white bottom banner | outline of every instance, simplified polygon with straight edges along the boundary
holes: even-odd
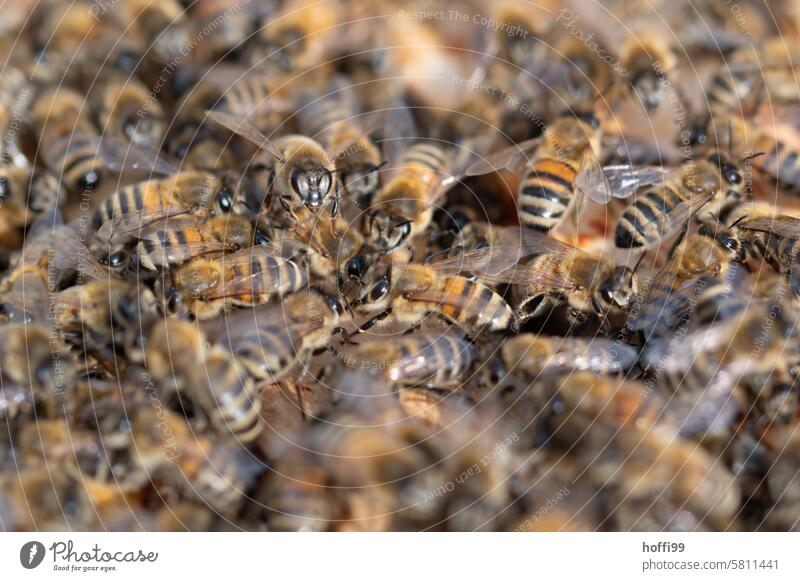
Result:
[[[680,534],[602,533],[386,533],[382,534],[178,533],[0,533],[0,579],[98,578],[119,580],[166,579],[168,575],[202,574],[204,579],[231,579],[233,575],[258,575],[258,579],[393,580],[434,579],[478,580],[523,578],[540,579],[555,575],[565,579],[666,579],[800,579],[800,535],[779,533]]]

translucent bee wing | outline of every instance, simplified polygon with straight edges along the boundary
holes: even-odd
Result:
[[[69,269],[73,269],[79,273],[93,280],[104,280],[109,278],[109,270],[103,265],[98,260],[84,243],[76,239],[72,238],[60,241],[52,247],[54,251],[53,260],[55,268],[64,270]]]
[[[220,111],[207,111],[208,117],[232,132],[247,139],[262,149],[266,151],[276,159],[281,162],[283,161],[283,155],[271,140],[265,135],[252,123],[242,116]]]
[[[582,157],[581,164],[575,179],[575,189],[598,204],[607,204],[614,196],[610,182],[603,169],[600,165],[599,161],[591,150],[587,150]]]
[[[611,197],[622,199],[630,197],[639,189],[648,185],[659,184],[675,173],[676,169],[657,166],[636,166],[622,165],[603,166],[602,170]]]
[[[465,172],[465,176],[477,176],[508,169],[516,173],[523,161],[529,161],[529,155],[542,141],[542,137],[538,137],[514,145],[507,148],[488,155],[470,165]]]
[[[124,139],[107,135],[101,138],[98,145],[99,154],[105,166],[113,171],[118,172],[133,170],[145,171],[151,174],[166,175],[177,174],[180,170],[180,162],[173,160],[158,150],[139,147]]]
[[[766,216],[748,219],[739,223],[739,227],[743,229],[762,232],[770,234],[774,234],[781,237],[795,239],[800,237],[800,220],[789,216],[780,215],[774,216]]]
[[[406,104],[402,102],[395,102],[384,113],[384,130],[381,143],[384,161],[388,163],[390,168],[395,168],[398,164],[403,151],[408,148],[419,135],[418,128],[411,112]]]
[[[583,370],[610,373],[618,372],[631,367],[638,357],[638,351],[634,348],[609,339],[599,338],[594,338],[588,341],[574,340],[565,340],[561,341],[555,353],[543,366],[543,371],[556,371]]]
[[[138,237],[138,233],[148,228],[158,221],[188,214],[189,210],[177,204],[171,207],[160,206],[149,210],[144,210],[131,214],[115,216],[101,225],[96,234],[97,238],[104,241],[111,241],[121,237],[133,235]]]

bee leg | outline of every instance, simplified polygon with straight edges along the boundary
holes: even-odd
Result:
[[[343,335],[343,342],[349,342],[353,336],[365,332],[371,328],[377,323],[385,319],[391,315],[392,309],[390,308],[370,319],[361,325],[354,331]]]

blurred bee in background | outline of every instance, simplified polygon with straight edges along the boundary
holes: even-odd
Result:
[[[112,135],[129,141],[135,146],[147,149],[159,149],[162,145],[166,127],[166,115],[161,104],[142,83],[135,78],[125,77],[119,74],[112,76],[99,85],[96,96],[93,100],[97,106],[97,116],[98,126],[103,135]]]
[[[94,189],[99,184],[103,174],[103,163],[99,155],[99,135],[90,120],[85,98],[78,92],[65,87],[46,89],[39,94],[32,105],[32,116],[34,125],[40,137],[39,145],[43,162],[61,178],[62,182],[70,189],[76,191],[85,191]]]
[[[400,386],[424,385],[438,389],[453,389],[458,387],[466,378],[476,357],[476,348],[458,334],[444,330],[415,332],[392,339],[377,340],[346,349],[341,353],[346,367],[358,369],[373,369],[384,375],[393,385]]]

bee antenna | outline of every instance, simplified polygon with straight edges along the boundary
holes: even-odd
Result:
[[[743,215],[733,222],[729,227],[729,228],[733,228],[736,226],[745,219],[748,217],[745,215]]]
[[[635,264],[633,270],[632,268],[632,273],[637,273],[638,269],[642,263],[645,256],[646,252],[642,252],[642,253],[639,258]]]
[[[762,152],[757,152],[749,155],[742,159],[741,161],[743,162],[747,162],[759,157],[766,155],[766,152],[760,151]]]
[[[732,120],[728,119],[728,152],[731,157],[733,157],[732,151],[733,133]]]

